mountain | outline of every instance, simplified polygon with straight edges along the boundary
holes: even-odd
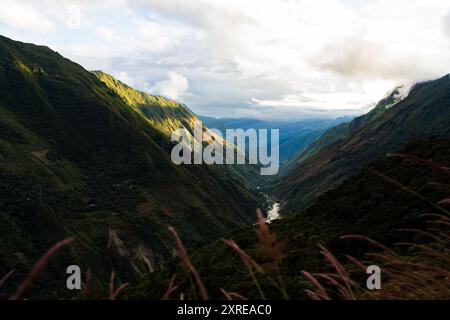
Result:
[[[335,129],[339,133],[329,141],[325,142],[327,135],[317,143],[323,145],[319,150],[315,149],[310,156],[303,156],[304,160],[298,163],[286,178],[280,183],[275,192],[281,200],[286,202],[286,211],[310,204],[321,194],[335,187],[347,178],[358,172],[359,168],[386,153],[397,149],[414,138],[423,138],[433,136],[448,136],[450,132],[450,79],[448,75],[436,80],[420,83],[412,87],[408,95],[404,97],[395,91],[380,102],[374,110],[367,115]]]
[[[195,128],[195,124],[201,121],[186,105],[165,98],[160,96],[155,96],[137,90],[132,88],[111,76],[101,71],[92,72],[107,86],[121,97],[127,105],[128,105],[145,119],[150,125],[158,130],[165,136],[170,139],[172,132],[183,127],[189,134],[191,139],[200,143],[205,144],[204,142],[195,140],[194,132]],[[247,187],[254,189],[261,184],[261,178],[259,172],[259,167],[254,165],[217,165],[216,168],[226,174],[236,178]],[[215,140],[225,148],[227,146],[232,147],[237,152],[242,152],[236,148],[232,146],[220,137],[215,136]],[[204,130],[208,129],[208,126],[203,125]]]
[[[228,126],[223,119],[205,116],[201,116],[200,114],[199,118],[200,122],[201,120],[203,124],[209,128],[220,130],[224,135],[226,129],[230,129],[232,128]]]
[[[89,267],[102,283],[108,282],[109,273],[113,270],[125,280],[156,269],[172,254],[173,244],[167,232],[167,225],[174,225],[187,241],[187,246],[194,247],[217,238],[235,228],[254,223],[254,210],[259,201],[240,181],[214,166],[177,166],[172,163],[170,154],[173,144],[168,137],[169,132],[180,125],[187,126],[193,114],[183,105],[160,97],[147,95],[122,85],[113,78],[99,72],[93,73],[46,47],[22,43],[0,36],[0,235],[0,275],[16,268],[14,284],[47,249],[57,241],[73,235],[76,239],[65,254],[59,255],[37,286],[43,288],[61,288],[61,279],[65,279],[65,265],[78,264],[85,270]]]
[[[390,264],[382,259],[366,255],[367,252],[377,252],[374,247],[361,241],[341,240],[342,235],[361,235],[378,241],[404,255],[405,261],[418,261],[416,257],[403,246],[403,251],[393,245],[400,242],[422,241],[427,244],[431,238],[421,238],[418,233],[400,232],[399,229],[418,229],[423,230],[426,226],[424,213],[440,213],[433,204],[449,196],[450,178],[428,167],[413,162],[407,159],[388,157],[383,157],[367,165],[368,170],[363,170],[334,189],[321,195],[314,204],[305,209],[299,209],[269,225],[271,232],[276,235],[284,256],[277,266],[290,299],[309,299],[304,290],[313,288],[304,276],[302,270],[308,271],[314,274],[335,272],[320,252],[318,244],[324,245],[328,249],[343,263],[352,278],[361,281],[361,285],[365,286],[367,275],[359,273],[359,268],[349,263],[345,255],[350,255],[369,265],[375,262],[382,270]],[[211,297],[222,299],[221,289],[239,294],[249,299],[261,299],[260,292],[239,255],[222,241],[217,241],[194,251],[190,255],[192,263],[202,278]],[[177,273],[175,284],[177,288],[173,295],[174,299],[182,292],[189,298],[193,293],[189,273],[181,269],[179,260],[175,260],[164,268],[127,288],[123,298],[130,299],[159,299],[173,274]],[[280,291],[268,279],[267,274],[276,280],[277,274],[274,270],[273,261],[265,252],[254,227],[248,227],[229,234],[224,238],[233,240],[265,270],[265,274],[253,271],[267,299],[285,299]],[[434,163],[450,167],[450,139],[431,139],[412,142],[400,150],[394,151],[426,159],[433,159]],[[402,184],[408,191],[373,173],[374,170]],[[383,273],[383,289],[389,275]],[[411,294],[420,292],[415,287],[411,286]]]
[[[188,109],[186,105],[165,98],[160,96],[154,96],[144,92],[139,91],[121,82],[110,75],[100,71],[92,72],[109,88],[119,95],[123,100],[129,106],[152,126],[168,137],[170,137],[172,132],[180,128],[188,129],[191,133],[193,130],[193,124],[198,118]]]
[[[343,122],[351,120],[350,116],[334,119],[311,119],[300,121],[265,121],[257,119],[245,118],[225,118],[199,117],[202,122],[208,127],[218,129],[224,134],[226,129],[270,129],[280,129],[280,163],[282,164],[292,159],[296,154],[305,149],[312,143],[326,132],[326,130]]]
[[[381,100],[380,100],[374,108],[366,114],[356,118],[351,121],[346,121],[328,130],[324,135],[301,152],[284,168],[283,175],[288,174],[290,170],[296,167],[300,163],[326,146],[331,144],[348,136],[365,125],[377,119],[384,114],[384,112],[408,96],[410,88],[407,86],[398,86]]]

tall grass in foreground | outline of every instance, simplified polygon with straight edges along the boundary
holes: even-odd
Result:
[[[283,298],[289,300],[289,299],[282,276],[281,277],[279,266],[284,256],[282,248],[282,243],[278,241],[276,235],[271,232],[260,209],[257,210],[258,225],[257,234],[258,244],[262,250],[264,255],[271,263],[264,267],[260,265],[253,259],[232,240],[223,240],[229,247],[237,253],[247,269],[254,283],[257,288],[261,298],[265,300],[266,297],[257,278],[256,274],[259,274],[265,278],[282,294]]]
[[[71,238],[68,238],[58,242],[49,249],[34,265],[28,274],[18,287],[15,293],[8,298],[11,300],[16,300],[21,299],[32,284],[35,280],[39,274],[53,256],[62,248],[70,244],[75,239]],[[0,290],[3,285],[13,274],[15,270],[11,270],[10,272],[3,277],[0,281]]]
[[[366,253],[367,259],[363,262],[349,255],[345,264],[338,260],[326,247],[319,245],[321,253],[335,272],[325,273],[313,273],[302,271],[303,276],[311,283],[312,288],[305,291],[311,299],[318,300],[344,299],[348,300],[375,299],[389,300],[394,299],[406,300],[413,299],[450,299],[450,217],[434,214],[428,214],[430,227],[428,231],[408,229],[398,231],[403,232],[418,234],[429,238],[428,244],[402,243],[397,244],[410,250],[406,256],[373,240],[363,236],[349,235],[341,237],[342,240],[353,241],[363,241],[374,247],[374,252]],[[260,219],[260,226],[257,232],[266,240],[272,239],[271,243],[262,241],[267,254],[272,256],[272,260],[276,269],[276,277],[273,277],[274,271],[269,272],[259,264],[232,240],[223,240],[238,255],[247,269],[255,286],[258,290],[261,299],[267,298],[259,282],[258,277],[266,278],[277,288],[284,299],[289,299],[277,267],[282,257],[275,237],[263,223],[264,219]],[[364,279],[368,277],[366,273],[367,267],[374,263],[381,267],[383,281],[381,290],[368,290]],[[228,291],[224,288],[219,289],[226,300],[235,300],[247,299],[244,295]],[[173,277],[163,298],[168,300],[176,287],[174,285],[175,277]],[[353,270],[354,265],[360,269],[360,277],[356,280],[352,279],[348,270]],[[185,255],[182,259],[186,259]]]
[[[373,174],[411,194],[435,208],[440,214],[425,214],[428,226],[427,230],[405,229],[398,231],[420,236],[426,240],[419,243],[397,243],[394,248],[390,248],[376,241],[360,235],[341,236],[342,241],[362,241],[373,247],[373,252],[368,252],[363,261],[350,255],[345,255],[346,261],[342,262],[337,258],[324,245],[319,245],[320,252],[333,271],[326,273],[317,273],[302,271],[303,276],[308,280],[311,286],[305,291],[311,299],[318,300],[345,299],[349,300],[366,299],[450,299],[450,212],[440,205],[450,203],[450,198],[443,199],[436,204],[396,181],[372,169],[366,168]],[[232,240],[223,240],[226,245],[239,256],[259,294],[260,299],[268,298],[259,282],[263,279],[277,289],[283,299],[289,299],[280,269],[280,264],[284,258],[283,245],[271,231],[261,211],[257,210],[258,225],[257,232],[258,245],[265,257],[271,263],[260,264]],[[192,263],[178,234],[172,226],[168,229],[174,238],[177,251],[182,264],[192,277],[193,298],[207,300],[209,295],[200,274]],[[58,242],[37,261],[10,299],[22,299],[38,275],[53,256],[61,249],[71,243],[74,239],[70,238]],[[115,272],[111,273],[107,294],[95,293],[92,287],[92,273],[88,270],[80,293],[75,299],[116,299],[128,284],[122,284],[115,290]],[[367,266],[372,264],[380,265],[382,273],[382,290],[368,290],[365,283]],[[408,160],[431,168],[442,174],[450,177],[450,169],[430,161],[406,155],[393,154],[389,156]],[[184,300],[186,296],[183,292],[174,297],[177,288],[175,275],[173,275],[162,297],[163,300],[172,299]],[[229,291],[225,288],[219,288],[224,299],[233,300],[242,300],[247,299],[244,294]],[[10,279],[14,272],[14,269],[0,278],[0,288]],[[360,270],[355,280],[355,266]]]
[[[365,263],[349,255],[346,256],[349,264],[343,264],[330,252],[325,248],[321,246],[321,252],[329,264],[334,268],[335,272],[313,274],[303,271],[306,278],[310,281],[314,288],[306,291],[310,298],[317,300],[328,300],[334,298],[350,300],[361,299],[405,300],[416,299],[426,300],[431,299],[450,299],[450,261],[449,242],[450,234],[448,229],[450,222],[448,217],[440,215],[428,215],[433,218],[427,222],[432,226],[429,231],[413,230],[399,230],[406,232],[411,232],[426,236],[432,241],[427,244],[405,243],[396,244],[408,248],[408,255],[403,255],[371,239],[361,236],[342,236],[342,240],[351,240],[364,241],[372,245],[378,251],[365,254],[369,260]],[[360,268],[362,274],[366,272],[369,263],[375,263],[381,267],[383,277],[382,288],[378,290],[368,290],[364,282],[352,280],[346,271],[351,263]]]
[[[344,241],[364,241],[373,247],[373,252],[368,252],[363,262],[350,255],[346,255],[346,262],[342,263],[324,245],[319,245],[320,251],[333,271],[326,273],[313,273],[306,271],[302,271],[303,276],[308,280],[312,288],[305,291],[311,299],[318,300],[344,299],[348,300],[371,299],[450,299],[450,213],[440,205],[450,203],[450,198],[443,199],[436,204],[396,181],[370,168],[365,168],[384,180],[409,193],[435,208],[440,214],[423,214],[427,218],[428,230],[403,229],[398,231],[422,236],[425,240],[421,243],[397,243],[394,249],[361,235],[349,235],[340,237]],[[279,265],[283,257],[282,245],[270,230],[258,209],[258,226],[257,233],[259,245],[263,250],[264,255],[272,262],[269,270],[258,263],[232,240],[223,240],[241,259],[259,293],[261,299],[267,299],[259,281],[259,277],[266,278],[276,288],[284,299],[289,299],[279,269]],[[381,267],[382,277],[382,288],[378,290],[370,290],[366,288],[367,268],[370,264],[375,264]],[[399,154],[393,154],[388,156],[408,160],[428,167],[450,177],[450,169],[439,165],[431,161],[411,156]],[[220,288],[222,295],[227,299],[246,299],[242,294],[229,292],[224,288]],[[175,286],[173,277],[164,298],[168,299]],[[361,271],[357,279],[352,279],[353,272],[355,266]],[[184,251],[179,254],[183,262],[187,259]],[[176,237],[177,244],[180,240],[174,229],[170,230]],[[190,264],[188,269],[195,268]],[[195,271],[196,280],[199,274]]]
[[[25,278],[18,286],[15,293],[9,296],[8,300],[15,300],[24,299],[27,292],[32,286],[39,275],[55,254],[57,254],[60,250],[69,245],[76,239],[74,238],[68,238],[58,242],[49,249],[33,266]],[[108,292],[105,294],[92,287],[92,274],[89,268],[86,273],[85,281],[82,284],[81,292],[72,299],[80,299],[84,300],[89,299],[103,299],[116,300],[116,299],[128,285],[128,283],[120,284],[116,290],[115,285],[115,272],[111,271],[108,287]],[[0,279],[0,291],[7,280],[8,281],[15,272],[15,270],[12,270]]]
[[[282,277],[280,273],[279,265],[284,256],[282,249],[282,243],[278,241],[276,235],[271,232],[260,209],[257,210],[258,226],[257,232],[258,240],[258,244],[261,248],[265,257],[272,262],[263,267],[259,264],[232,240],[223,239],[224,243],[239,256],[242,262],[245,266],[253,282],[257,289],[261,299],[266,300],[266,295],[263,290],[257,277],[262,277],[269,281],[281,294],[284,299],[289,299]],[[208,299],[208,295],[200,275],[192,264],[176,231],[173,227],[168,227],[175,240],[178,255],[183,265],[193,276],[200,294],[200,298],[204,300]],[[225,299],[232,300],[234,299],[243,300],[248,298],[238,293],[230,292],[221,287],[220,291]],[[173,285],[176,277],[175,274],[171,279],[165,293],[162,298],[164,300],[169,299],[177,287]],[[179,299],[185,297],[182,292]]]
[[[426,240],[422,243],[396,243],[396,248],[401,247],[402,251],[391,249],[373,240],[363,236],[350,235],[341,237],[342,240],[365,241],[378,250],[366,254],[369,262],[375,262],[381,266],[384,277],[381,290],[369,290],[359,282],[351,280],[346,271],[346,267],[330,252],[325,248],[321,246],[321,252],[329,264],[333,266],[335,272],[314,274],[303,272],[315,289],[306,291],[312,299],[321,300],[329,300],[331,296],[343,299],[437,299],[450,299],[450,212],[440,205],[450,203],[450,198],[444,199],[435,204],[414,191],[377,171],[367,168],[371,172],[386,181],[402,189],[435,208],[440,214],[426,214],[422,216],[427,218],[427,230],[405,229],[398,231],[421,236]],[[450,169],[430,161],[416,157],[402,154],[391,154],[387,156],[411,161],[417,164],[428,167],[443,175],[450,177]],[[368,266],[352,256],[346,255],[347,260],[352,264],[360,268],[362,272],[366,272]],[[408,252],[408,256],[397,252]]]

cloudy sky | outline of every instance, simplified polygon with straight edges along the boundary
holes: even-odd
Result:
[[[218,0],[80,0],[76,1],[62,0],[0,0],[0,34],[22,41],[47,45],[90,70],[100,69],[139,89],[176,99],[185,103],[198,114],[227,117],[254,117],[268,119],[294,119],[349,115],[363,113],[395,86],[438,77],[450,72],[450,2],[446,0]]]

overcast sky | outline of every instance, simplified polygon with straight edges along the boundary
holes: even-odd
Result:
[[[90,70],[100,69],[141,90],[169,97],[185,103],[198,114],[227,117],[252,117],[281,120],[357,114],[363,113],[395,86],[438,77],[450,72],[450,0],[301,0],[293,1],[271,0],[105,0],[50,0],[30,1],[0,0],[0,34],[22,41],[47,45]]]

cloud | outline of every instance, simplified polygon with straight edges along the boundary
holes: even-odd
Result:
[[[137,81],[126,72],[124,71],[123,71],[113,74],[113,76],[125,84],[129,86],[137,88],[138,84]]]
[[[103,38],[110,40],[114,40],[116,37],[116,35],[113,29],[103,26],[96,26],[95,28],[95,32],[100,36]]]
[[[319,68],[342,76],[350,78],[354,77],[383,78],[392,74],[392,62],[382,43],[375,43],[361,39],[349,38],[336,43],[328,44],[322,48],[315,58],[315,62]]]
[[[335,116],[361,113],[397,85],[438,77],[450,71],[450,5],[447,0],[373,0],[369,1],[315,0],[190,0],[100,0],[96,1],[46,0],[25,0],[21,1],[1,0],[0,8],[0,33],[22,40],[49,45],[60,53],[90,69],[101,69],[116,76],[139,89],[181,100],[199,114],[228,117],[246,116],[284,118],[298,118],[328,115]],[[43,34],[22,30],[52,30]],[[16,9],[12,9],[4,3],[14,3]],[[25,12],[25,17],[13,14],[21,11]]]
[[[402,82],[407,82],[410,80],[418,80],[422,78],[430,78],[439,74],[444,71],[440,67],[436,68],[435,61],[430,61],[428,57],[429,52],[425,52],[421,50],[409,51],[413,49],[408,46],[401,48],[392,48],[388,45],[382,42],[373,42],[358,38],[346,38],[336,42],[330,43],[324,46],[311,61],[311,64],[315,65],[321,70],[333,73],[346,79],[356,79],[362,81],[381,80],[379,79],[396,80]],[[437,54],[438,59],[441,54]]]
[[[321,113],[325,112],[332,115],[338,112],[363,113],[367,110],[368,105],[365,93],[345,92],[337,93],[331,92],[329,93],[309,93],[298,95],[285,95],[276,99],[267,99],[263,100],[252,98],[249,103],[256,106],[273,107],[281,112],[289,110],[295,114],[299,112]]]
[[[55,25],[52,20],[51,20],[41,13],[33,6],[29,4],[13,0],[2,0],[0,3],[0,22],[4,23],[11,27],[16,28],[20,30],[25,30],[41,32],[45,32],[53,30],[55,27]]]
[[[187,79],[183,75],[173,72],[169,72],[167,79],[157,82],[150,90],[153,94],[160,95],[173,99],[177,100],[183,97],[186,93],[189,87],[189,83]]]
[[[189,29],[189,27],[181,25],[178,23],[170,20],[162,19],[143,19],[142,18],[131,20],[134,27],[133,33],[135,33],[135,37],[128,40],[128,44],[137,49],[144,50],[148,52],[160,52],[173,50],[184,41],[192,41],[195,36],[195,30]]]
[[[448,11],[448,13],[443,17],[442,22],[442,27],[443,31],[446,36],[450,37],[450,11]]]
[[[69,29],[79,29],[83,27],[86,23],[81,10],[79,6],[78,6],[74,4],[68,7],[66,13],[67,11],[66,20],[66,24]]]

